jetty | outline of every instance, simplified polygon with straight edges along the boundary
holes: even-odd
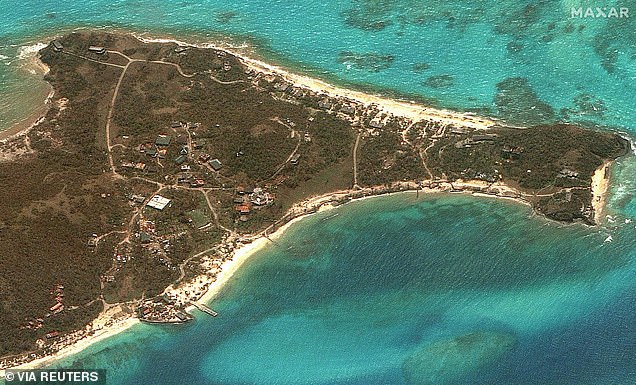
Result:
[[[213,317],[217,317],[218,315],[219,314],[209,307],[207,305],[193,302],[191,304],[199,310]]]

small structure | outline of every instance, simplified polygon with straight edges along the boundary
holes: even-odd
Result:
[[[145,201],[145,197],[140,195],[132,195],[131,199],[133,202],[141,204],[142,203]]]
[[[575,171],[567,168],[564,168],[559,172],[558,177],[565,178],[577,178],[579,174]]]
[[[209,163],[211,166],[215,171],[219,171],[222,167],[222,163],[218,160],[220,159],[214,158],[216,159],[212,159]]]
[[[166,147],[170,145],[171,141],[171,137],[167,135],[160,135],[156,138],[155,143],[158,146]]]
[[[171,128],[176,129],[176,128],[180,128],[182,127],[182,123],[179,121],[173,121],[171,124]]]
[[[369,125],[370,127],[378,129],[383,127],[383,126],[382,122],[378,119],[374,119],[369,122]]]
[[[162,210],[171,202],[171,200],[159,195],[154,195],[147,204],[147,206],[154,208],[161,211]]]
[[[274,85],[274,89],[278,91],[284,92],[288,89],[290,85],[288,83],[284,82],[280,82]]]
[[[290,161],[292,165],[297,165],[300,157],[301,155],[298,153],[297,153],[293,155]]]
[[[496,134],[485,134],[481,135],[473,135],[471,139],[472,139],[473,142],[492,142],[499,136]]]
[[[504,145],[502,151],[501,156],[505,159],[512,159],[514,160],[519,159],[523,151],[523,148],[518,146],[514,146]]]
[[[239,211],[241,215],[246,215],[250,213],[250,209],[249,205],[245,204],[238,206],[237,210]]]
[[[153,241],[151,235],[146,232],[140,232],[140,240],[142,244],[147,244]]]
[[[61,334],[57,331],[54,331],[47,333],[46,336],[47,339],[50,339],[58,337]]]
[[[179,46],[174,49],[174,50],[175,53],[179,54],[185,52],[188,48],[189,47]]]
[[[332,108],[333,104],[328,98],[324,98],[319,102],[318,106],[322,109],[328,110]]]
[[[53,40],[52,44],[55,51],[58,52],[62,51],[63,50],[63,46],[59,41],[55,40]]]
[[[106,52],[106,51],[105,47],[99,46],[90,46],[88,49],[89,52],[92,52],[98,54],[105,54]]]
[[[350,105],[346,105],[342,107],[340,111],[348,115],[354,115],[356,110],[354,106]]]
[[[153,157],[153,158],[158,156],[157,148],[155,147],[150,147],[145,150],[146,155]]]

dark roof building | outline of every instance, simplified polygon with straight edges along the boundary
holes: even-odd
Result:
[[[209,160],[211,161],[209,162],[211,166],[215,171],[219,171],[222,167],[222,163],[218,159],[214,158],[216,159]]]
[[[105,47],[97,46],[90,46],[88,49],[89,52],[92,52],[98,54],[102,54],[106,53],[106,51]]]
[[[155,147],[150,147],[145,150],[145,153],[150,156],[155,157],[157,156],[157,148]]]
[[[171,141],[171,137],[167,135],[159,135],[156,140],[155,143],[157,146],[169,146]]]

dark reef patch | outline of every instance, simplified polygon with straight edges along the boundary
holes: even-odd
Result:
[[[430,69],[431,67],[431,65],[425,62],[421,62],[419,63],[415,63],[412,68],[413,72],[420,73]]]
[[[394,60],[394,56],[390,55],[383,55],[375,53],[357,53],[350,51],[341,51],[337,61],[342,64],[349,64],[358,69],[366,70],[370,72],[378,72],[390,68]]]
[[[498,111],[498,115],[507,122],[513,124],[519,124],[523,125],[545,123],[554,121],[555,115],[551,106],[541,100],[532,88],[526,78],[516,77],[506,79],[497,84],[497,91],[494,101]]]
[[[476,332],[434,342],[430,344],[425,344],[405,360],[402,366],[403,375],[408,385],[419,385],[445,383],[452,383],[473,370],[493,363],[503,355],[514,348],[517,343],[517,337],[510,333],[498,332]]]
[[[386,0],[354,0],[352,3],[352,8],[343,12],[342,16],[346,25],[366,31],[379,31],[384,29],[394,23],[390,18],[391,9],[394,5],[394,2]]]
[[[529,34],[532,26],[536,24],[543,24],[544,22],[541,16],[542,12],[542,8],[546,5],[545,1],[541,0],[535,3],[525,5],[523,8],[509,11],[497,18],[498,21],[495,26],[495,30],[498,34],[502,34],[514,36],[518,38]]]
[[[517,40],[513,40],[513,41],[508,42],[506,47],[509,53],[514,54],[518,53],[522,51],[524,47],[523,43]]]
[[[423,84],[428,87],[433,88],[446,88],[451,87],[454,83],[454,77],[449,74],[438,75],[430,76]]]
[[[221,12],[217,13],[216,17],[216,21],[223,24],[230,22],[233,19],[239,14],[237,13],[232,11],[228,11],[226,12]]]

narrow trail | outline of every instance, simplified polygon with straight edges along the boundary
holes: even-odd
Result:
[[[360,188],[359,184],[358,186],[357,169],[357,152],[362,132],[359,132],[356,138],[356,139],[353,151],[353,171],[354,177],[353,184],[353,188],[356,189]]]

